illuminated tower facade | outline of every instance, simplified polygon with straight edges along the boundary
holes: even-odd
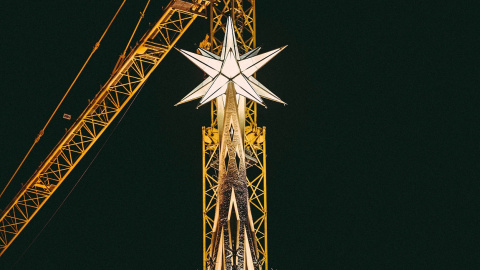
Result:
[[[212,246],[210,252],[211,263],[209,269],[258,269],[258,252],[256,248],[255,233],[250,209],[248,199],[248,185],[246,177],[246,172],[244,146],[244,136],[242,130],[235,90],[233,82],[229,82],[227,85],[223,124],[219,131],[221,135],[220,139],[219,168],[217,196],[218,197],[213,229]]]
[[[229,16],[226,24],[224,41],[220,55],[215,54],[202,48],[198,50],[200,54],[179,50],[182,54],[199,67],[208,75],[206,79],[176,105],[200,98],[199,107],[212,101],[216,101],[217,113],[217,147],[213,151],[209,162],[218,172],[215,181],[217,185],[214,191],[216,196],[215,213],[212,226],[210,242],[205,267],[210,270],[252,270],[263,269],[263,263],[257,245],[255,224],[250,207],[249,184],[246,173],[247,164],[255,164],[255,159],[246,154],[245,113],[247,99],[264,106],[263,98],[286,104],[253,77],[254,73],[286,47],[259,54],[260,47],[240,55],[232,20]]]

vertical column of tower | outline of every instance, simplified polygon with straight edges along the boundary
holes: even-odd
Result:
[[[229,82],[226,94],[224,113],[223,125],[219,127],[219,134],[220,138],[219,151],[218,186],[217,191],[217,203],[212,234],[212,247],[210,251],[210,257],[212,261],[208,269],[211,270],[229,270],[233,269],[240,270],[255,270],[259,269],[259,263],[252,217],[249,206],[248,183],[246,176],[246,170],[244,146],[244,134],[242,130],[235,90],[233,82]]]

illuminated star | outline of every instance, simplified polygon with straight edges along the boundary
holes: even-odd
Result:
[[[274,94],[254,78],[253,74],[268,62],[287,46],[258,55],[260,47],[252,50],[242,55],[239,54],[232,19],[228,17],[226,26],[226,30],[221,54],[217,55],[201,48],[199,48],[201,55],[183,50],[176,49],[205,72],[209,76],[205,80],[179,102],[177,105],[202,97],[197,108],[214,99],[221,96],[225,97],[228,82],[232,81],[235,86],[236,93],[265,106],[261,97],[285,104],[287,104]]]

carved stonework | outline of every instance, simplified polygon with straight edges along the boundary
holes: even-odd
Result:
[[[248,183],[246,177],[244,142],[243,129],[239,120],[238,107],[234,85],[231,81],[227,86],[222,133],[220,134],[219,161],[219,184],[217,194],[217,205],[213,232],[212,247],[210,256],[213,261],[209,269],[214,270],[220,269],[251,270],[258,269],[258,255],[255,244],[255,235],[249,206],[248,195]]]

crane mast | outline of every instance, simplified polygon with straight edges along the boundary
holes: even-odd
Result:
[[[21,189],[3,211],[0,218],[0,257],[37,213],[93,145],[142,86],[151,74],[179,39],[198,16],[206,17],[206,8],[211,1],[196,0],[192,3],[179,0],[172,0],[165,9],[162,16],[129,53],[117,66],[105,85],[100,90],[86,108]]]

